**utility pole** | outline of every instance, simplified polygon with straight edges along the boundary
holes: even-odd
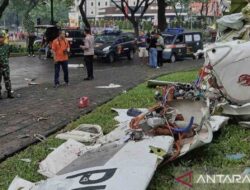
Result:
[[[51,22],[52,26],[54,23],[54,19],[53,6],[53,0],[50,0],[51,8]]]

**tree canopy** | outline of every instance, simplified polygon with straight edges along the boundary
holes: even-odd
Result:
[[[230,13],[236,13],[241,12],[242,8],[243,8],[247,5],[247,1],[245,0],[231,0],[231,4]]]
[[[136,35],[137,37],[139,34],[139,23],[150,5],[155,1],[153,0],[146,0],[136,1],[135,5],[134,6],[130,6],[127,0],[121,0],[118,2],[115,0],[111,0],[112,3],[124,14],[125,18],[129,20],[132,24]],[[137,14],[136,13],[140,15],[138,16],[134,15]]]

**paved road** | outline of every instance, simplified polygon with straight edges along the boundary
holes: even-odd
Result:
[[[133,61],[121,60],[112,64],[97,62],[94,63],[95,73],[95,80],[91,81],[82,81],[85,76],[85,71],[81,68],[70,68],[70,81],[71,85],[67,87],[61,87],[58,89],[53,89],[53,65],[51,61],[41,62],[36,58],[21,57],[17,58],[11,58],[11,75],[13,86],[15,89],[15,94],[20,97],[13,99],[5,99],[0,102],[0,161],[16,152],[28,146],[36,141],[33,134],[41,134],[46,136],[60,129],[66,125],[71,121],[76,119],[81,115],[86,113],[98,106],[112,99],[123,91],[133,87],[142,82],[148,79],[156,77],[162,74],[173,72],[193,69],[198,68],[202,65],[202,61],[197,61],[189,60],[178,62],[174,64],[166,64],[160,69],[153,69],[141,64],[136,57]],[[79,109],[77,104],[80,96],[89,96],[91,104],[87,109]],[[121,84],[123,88],[111,89],[98,89],[94,86],[103,85],[107,85],[111,83]],[[23,78],[35,78],[39,85],[28,86],[28,82]],[[76,57],[69,61],[73,64],[82,63],[82,57]],[[29,138],[19,138],[24,135],[29,135]],[[39,120],[39,118],[46,118],[46,120]]]

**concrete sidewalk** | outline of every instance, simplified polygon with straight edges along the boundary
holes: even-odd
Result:
[[[190,60],[178,62],[171,64],[166,63],[161,69],[152,69],[139,63],[137,59],[131,61],[123,60],[110,64],[106,64],[98,62],[94,63],[95,73],[95,80],[91,81],[82,81],[86,72],[81,69],[70,69],[70,86],[54,89],[52,81],[53,77],[53,64],[49,61],[46,63],[35,62],[36,58],[30,58],[28,62],[26,58],[11,58],[11,70],[12,80],[15,88],[19,88],[14,93],[20,97],[13,99],[5,99],[0,102],[0,125],[1,129],[0,134],[0,161],[20,150],[25,148],[38,140],[33,135],[38,134],[46,136],[62,128],[69,123],[90,111],[96,107],[110,100],[121,93],[125,90],[129,89],[146,80],[167,73],[188,70],[198,68],[202,66],[203,60],[197,61]],[[88,96],[90,100],[90,106],[85,109],[78,109],[79,98],[83,96]],[[96,86],[109,84],[112,83],[119,84],[123,87],[114,89],[97,89]],[[31,78],[29,77],[37,78],[40,84],[28,87],[27,82],[24,77]],[[71,63],[77,64],[82,61],[82,58],[71,59]],[[31,70],[35,68],[36,72]],[[26,75],[24,71],[26,68]]]

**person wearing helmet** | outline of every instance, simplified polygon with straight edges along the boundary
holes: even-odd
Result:
[[[0,32],[0,99],[2,99],[2,95],[1,90],[2,90],[1,83],[3,78],[4,80],[5,86],[7,93],[7,97],[10,98],[14,98],[13,94],[12,93],[10,77],[9,60],[9,45],[4,43],[5,39],[5,36],[3,32]]]

